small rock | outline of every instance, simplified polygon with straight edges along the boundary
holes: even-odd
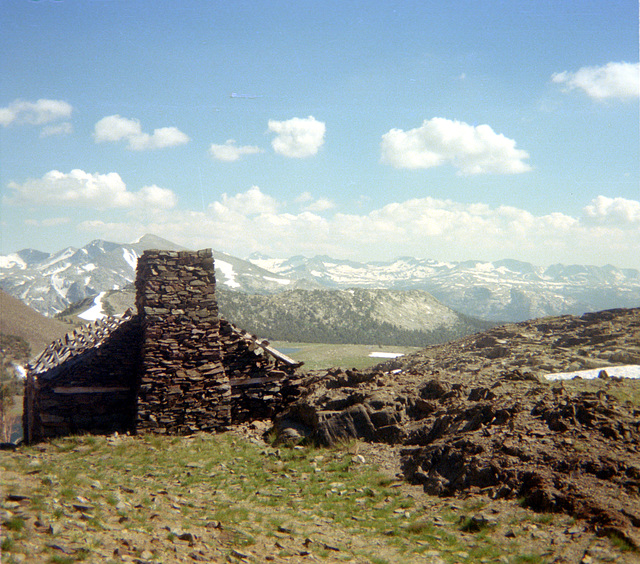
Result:
[[[184,541],[188,541],[190,543],[194,543],[196,536],[189,532],[183,532],[179,534],[178,533],[177,538]]]

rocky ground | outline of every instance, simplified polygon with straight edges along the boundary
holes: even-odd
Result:
[[[608,377],[606,370],[596,380],[547,381],[545,374],[624,364],[640,364],[640,308],[534,320],[505,326],[443,345],[433,346],[409,357],[387,363],[367,372],[334,370],[311,379],[302,398],[279,416],[276,424],[282,441],[296,441],[306,436],[328,445],[354,436],[369,442],[397,445],[403,475],[409,482],[422,485],[426,493],[443,497],[484,496],[493,500],[513,500],[536,511],[569,514],[594,534],[614,536],[640,548],[640,381]]]

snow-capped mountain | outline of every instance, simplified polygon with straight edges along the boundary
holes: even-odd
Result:
[[[613,266],[556,265],[541,267],[514,260],[449,262],[403,257],[393,261],[361,263],[320,256],[309,258],[298,256],[287,259],[275,259],[254,255],[246,261],[214,250],[217,284],[225,288],[251,294],[272,294],[287,290],[321,288],[338,289],[359,288],[427,291],[447,306],[468,316],[497,321],[517,321],[549,315],[574,314],[620,307],[637,307],[640,303],[640,271],[632,269],[619,269]],[[181,250],[180,246],[148,234],[133,244],[122,244],[96,240],[80,249],[68,248],[51,255],[31,249],[0,257],[0,287],[40,312],[50,316],[62,311],[75,302],[134,283],[137,258],[147,249]]]
[[[442,262],[404,257],[388,262],[359,263],[318,256],[310,259],[298,256],[287,259],[273,259],[253,256],[249,258],[252,263],[285,277],[315,281],[326,287],[341,289],[353,287],[426,290],[451,308],[468,315],[489,320],[516,321],[549,315],[574,314],[620,307],[637,307],[640,303],[640,271],[632,269],[619,269],[613,266],[553,265],[545,268],[514,260],[504,260],[492,262],[471,261],[457,262]]]
[[[134,282],[137,259],[146,249],[181,250],[185,248],[150,234],[133,243],[125,244],[96,240],[79,249],[69,248],[50,255],[30,248],[10,255],[0,256],[0,287],[9,294],[19,299],[41,313],[52,316],[65,310],[69,305],[110,290],[125,288]],[[217,282],[231,288],[253,293],[266,293],[309,285],[305,282],[296,282],[264,270],[250,263],[223,253],[215,252],[215,262]]]

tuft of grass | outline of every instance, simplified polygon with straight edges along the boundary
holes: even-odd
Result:
[[[3,522],[3,527],[10,531],[19,532],[23,530],[25,526],[25,521],[20,517],[12,517]]]
[[[63,555],[52,555],[49,560],[49,563],[54,564],[73,564],[74,560],[76,559],[71,556]]]
[[[10,536],[5,536],[2,540],[0,544],[0,549],[3,553],[12,552],[15,548],[15,543],[14,539]]]
[[[637,548],[626,539],[616,532],[614,531],[607,535],[611,542],[613,546],[622,552],[626,553],[633,552],[639,552]]]
[[[514,558],[514,564],[542,564],[546,561],[541,555],[535,554],[527,554],[523,555],[516,555]]]

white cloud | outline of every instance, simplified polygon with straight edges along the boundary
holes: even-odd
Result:
[[[229,139],[223,145],[215,144],[211,144],[209,151],[210,154],[214,159],[227,162],[231,162],[239,160],[242,156],[260,153],[264,151],[256,146],[235,146],[235,140]]]
[[[30,179],[23,183],[9,182],[8,187],[13,194],[5,198],[6,203],[16,205],[43,205],[55,207],[91,207],[99,209],[118,208],[168,209],[175,206],[177,199],[173,191],[153,185],[141,188],[138,192],[129,192],[121,177],[115,172],[104,174],[91,174],[75,168],[69,174],[53,170],[38,179]]]
[[[311,193],[307,191],[305,191],[295,198],[295,202],[302,205],[304,211],[315,212],[322,212],[334,208],[336,204],[327,198],[314,199]]]
[[[640,202],[626,201],[597,198],[591,204],[597,217],[626,217],[625,221],[595,223],[588,210],[582,218],[556,212],[539,215],[511,206],[493,207],[483,203],[466,203],[430,198],[419,198],[389,204],[365,214],[335,212],[321,215],[307,210],[294,214],[254,185],[245,192],[232,196],[224,195],[204,212],[173,210],[160,211],[147,221],[132,212],[130,221],[108,225],[93,221],[83,223],[81,227],[95,236],[129,240],[151,231],[190,248],[214,247],[238,256],[245,256],[254,251],[280,256],[327,254],[331,256],[361,260],[383,260],[408,255],[449,261],[470,259],[489,260],[516,258],[542,265],[560,262],[640,267],[637,250],[640,246],[640,230],[636,215]]]
[[[500,134],[495,133],[489,125],[472,126],[466,123],[437,117],[424,121],[420,127],[406,131],[394,128],[382,136],[381,147],[381,161],[397,168],[419,169],[435,167],[449,163],[456,167],[463,174],[481,174],[485,173],[508,174],[522,173],[532,169],[525,161],[529,156],[527,152],[516,148],[516,142]]]
[[[302,204],[305,204],[313,200],[313,196],[312,195],[309,191],[305,191],[295,198],[295,202]]]
[[[315,155],[323,144],[326,127],[324,122],[317,121],[314,117],[310,116],[307,118],[294,118],[284,121],[269,120],[268,125],[268,130],[277,134],[272,142],[272,146],[275,152],[284,156],[292,158],[303,158]]]
[[[563,71],[552,75],[552,82],[566,85],[568,90],[577,88],[583,90],[589,97],[600,100],[610,98],[624,99],[637,98],[640,94],[640,63],[610,62],[600,67],[583,67],[575,72]]]
[[[96,142],[117,142],[123,140],[128,141],[128,149],[137,151],[166,148],[188,143],[188,136],[175,127],[166,127],[155,129],[153,134],[143,133],[139,120],[126,118],[116,114],[101,119],[95,124],[93,136]]]
[[[221,213],[225,210],[238,214],[248,216],[276,213],[278,205],[276,200],[270,196],[263,194],[259,187],[253,185],[247,192],[239,193],[234,196],[228,196],[225,192],[222,196],[222,202],[215,202],[212,205],[217,212]]]
[[[320,198],[310,203],[305,206],[305,211],[314,212],[320,212],[335,208],[335,204],[330,200],[326,198]]]
[[[73,133],[73,127],[71,123],[67,122],[63,122],[57,125],[53,125],[45,126],[41,131],[40,136],[41,138],[58,135],[67,135]]]
[[[640,224],[640,202],[619,197],[615,198],[611,198],[600,195],[592,200],[592,202],[584,208],[585,217],[598,223],[604,223],[616,225],[633,224]]]
[[[73,110],[72,106],[66,102],[61,100],[40,99],[35,102],[31,102],[22,100],[16,100],[7,106],[0,108],[0,124],[6,127],[12,123],[19,124],[41,125],[53,122],[61,119],[65,119],[69,118]]]

